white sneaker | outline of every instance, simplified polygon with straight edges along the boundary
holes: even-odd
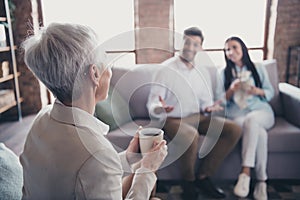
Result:
[[[150,200],[163,200],[161,198],[155,197],[150,197]]]
[[[266,200],[268,199],[267,192],[267,184],[264,182],[259,182],[257,183],[256,183],[253,195],[254,197],[254,199],[259,200]]]
[[[237,196],[242,197],[246,197],[248,195],[250,186],[250,176],[246,175],[245,173],[241,173],[239,176],[237,183],[234,188],[234,194]]]

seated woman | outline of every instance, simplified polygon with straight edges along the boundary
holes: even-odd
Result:
[[[133,164],[134,154],[138,152],[138,135],[131,142],[127,150],[118,155],[114,148],[105,137],[109,129],[108,125],[104,124],[93,116],[95,106],[97,102],[107,98],[111,75],[111,69],[106,67],[104,63],[105,54],[98,46],[98,41],[95,33],[89,28],[81,25],[63,24],[51,24],[39,34],[28,39],[23,45],[25,52],[25,62],[38,79],[42,81],[46,86],[57,98],[54,104],[41,110],[34,121],[26,141],[24,151],[20,158],[24,172],[23,199],[122,199],[122,191],[125,199],[148,199],[156,181],[155,172],[164,160],[167,154],[166,141],[162,141],[158,144],[154,144],[152,149],[140,161],[140,166],[132,176],[132,180],[127,179],[126,184],[122,184],[123,171],[131,172],[130,164]]]
[[[247,48],[243,41],[237,37],[232,37],[226,40],[224,52],[226,61],[226,67],[223,72],[224,82],[226,93],[227,104],[226,109],[227,116],[232,119],[243,128],[242,145],[242,169],[237,182],[234,188],[234,194],[240,197],[245,197],[249,194],[250,176],[250,168],[255,168],[257,181],[254,192],[254,198],[261,200],[267,199],[267,188],[266,184],[267,176],[266,170],[267,164],[267,140],[268,138],[266,129],[268,129],[272,127],[274,123],[274,114],[268,102],[274,96],[274,90],[271,85],[267,72],[262,66],[255,66],[249,56]]]

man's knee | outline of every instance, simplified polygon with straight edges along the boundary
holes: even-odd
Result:
[[[181,133],[182,135],[182,140],[184,140],[188,142],[193,146],[197,147],[199,138],[199,134],[197,130],[197,129],[192,128],[190,129],[185,131]]]
[[[197,129],[190,125],[183,123],[181,123],[179,127],[175,129],[171,130],[169,125],[169,129],[165,128],[164,130],[168,136],[170,135],[172,140],[177,143],[179,144],[183,143],[187,143],[191,144],[194,143],[199,140],[199,134]]]
[[[232,121],[226,121],[224,125],[224,130],[223,132],[225,137],[229,137],[232,141],[238,141],[241,136],[242,132],[242,128],[238,125]]]

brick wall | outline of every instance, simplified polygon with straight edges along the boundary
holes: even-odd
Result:
[[[21,105],[22,109],[22,114],[25,115],[36,113],[41,109],[40,86],[38,81],[24,63],[23,53],[20,49],[17,53],[17,63],[18,69],[21,73],[21,76],[19,78],[19,83],[21,96],[24,100]],[[21,0],[23,1],[13,0],[16,7],[14,14],[15,18],[14,29],[15,44],[19,47],[22,42],[27,37],[34,33],[29,29],[33,29],[32,9],[31,5],[31,0]]]
[[[172,34],[173,26],[173,0],[135,0],[135,27],[137,28],[136,35],[136,59],[138,64],[145,63],[160,63],[168,58],[173,56],[173,32]]]
[[[278,0],[277,15],[274,42],[274,58],[277,60],[278,64],[279,77],[281,81],[285,81],[285,72],[287,60],[287,53],[289,45],[300,45],[300,0]],[[291,72],[295,71],[296,57],[293,53],[292,60],[292,66]],[[290,82],[295,82],[295,79],[290,79]]]

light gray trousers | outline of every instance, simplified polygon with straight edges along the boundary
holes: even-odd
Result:
[[[251,168],[255,167],[256,177],[259,180],[264,181],[267,179],[267,175],[266,168],[267,170],[268,147],[268,140],[267,129],[271,128],[274,124],[275,119],[274,118],[274,113],[263,110],[255,110],[257,111],[252,111],[242,116],[237,117],[233,119],[237,124],[241,126],[243,130],[242,141],[242,166],[247,167],[251,167]]]

